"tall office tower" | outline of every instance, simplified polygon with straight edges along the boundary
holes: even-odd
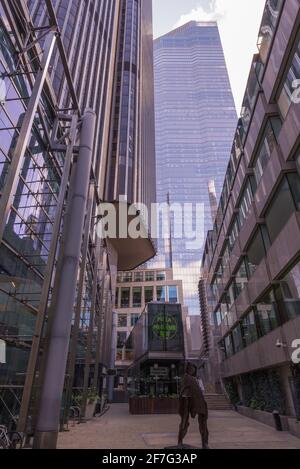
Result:
[[[213,22],[196,22],[192,21],[154,41],[155,96],[156,114],[157,201],[161,203],[166,202],[168,195],[170,203],[184,203],[203,204],[204,210],[202,221],[198,234],[201,238],[192,250],[188,249],[184,239],[173,239],[172,244],[172,260],[175,279],[181,279],[183,283],[185,306],[189,307],[189,314],[199,314],[198,284],[204,241],[204,234],[212,225],[210,194],[209,188],[214,184],[219,199],[237,118],[217,24]],[[168,265],[169,253],[164,252],[166,243],[159,243],[159,251],[158,264]],[[172,220],[172,234],[174,238],[175,228]],[[196,218],[194,206],[193,223]]]
[[[101,201],[112,201],[118,211],[121,202],[127,204],[154,200],[156,177],[146,178],[144,173],[155,167],[154,134],[152,39],[152,19],[151,0],[91,0],[77,1],[53,0],[4,1],[0,0],[0,121],[0,332],[1,348],[0,381],[1,400],[0,421],[14,427],[17,414],[19,431],[27,432],[29,416],[36,434],[35,443],[37,447],[55,447],[59,421],[68,418],[74,387],[80,392],[81,414],[85,415],[88,393],[101,394],[106,392],[106,371],[112,364],[111,346],[112,318],[117,270],[130,270],[152,257],[155,252],[150,238],[101,239],[97,234]],[[128,153],[122,153],[121,143],[128,145]],[[62,416],[60,402],[63,396],[64,412]],[[116,125],[117,115],[121,115],[120,125]]]

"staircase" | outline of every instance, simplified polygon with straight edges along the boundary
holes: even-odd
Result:
[[[206,393],[205,396],[206,401],[208,405],[208,409],[211,410],[218,410],[222,411],[228,410],[232,410],[232,406],[223,394],[218,394]]]

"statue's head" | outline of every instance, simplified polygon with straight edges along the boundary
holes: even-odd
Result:
[[[189,362],[186,367],[186,372],[190,375],[196,377],[197,375],[197,369],[196,365],[193,364]]]

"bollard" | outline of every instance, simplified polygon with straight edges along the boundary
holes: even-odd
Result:
[[[281,419],[280,415],[278,411],[273,411],[274,423],[275,421],[275,427],[277,431],[283,431]]]

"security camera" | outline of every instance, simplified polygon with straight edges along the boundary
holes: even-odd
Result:
[[[276,343],[276,347],[279,348],[286,348],[287,346],[287,344],[283,343],[279,338]]]

